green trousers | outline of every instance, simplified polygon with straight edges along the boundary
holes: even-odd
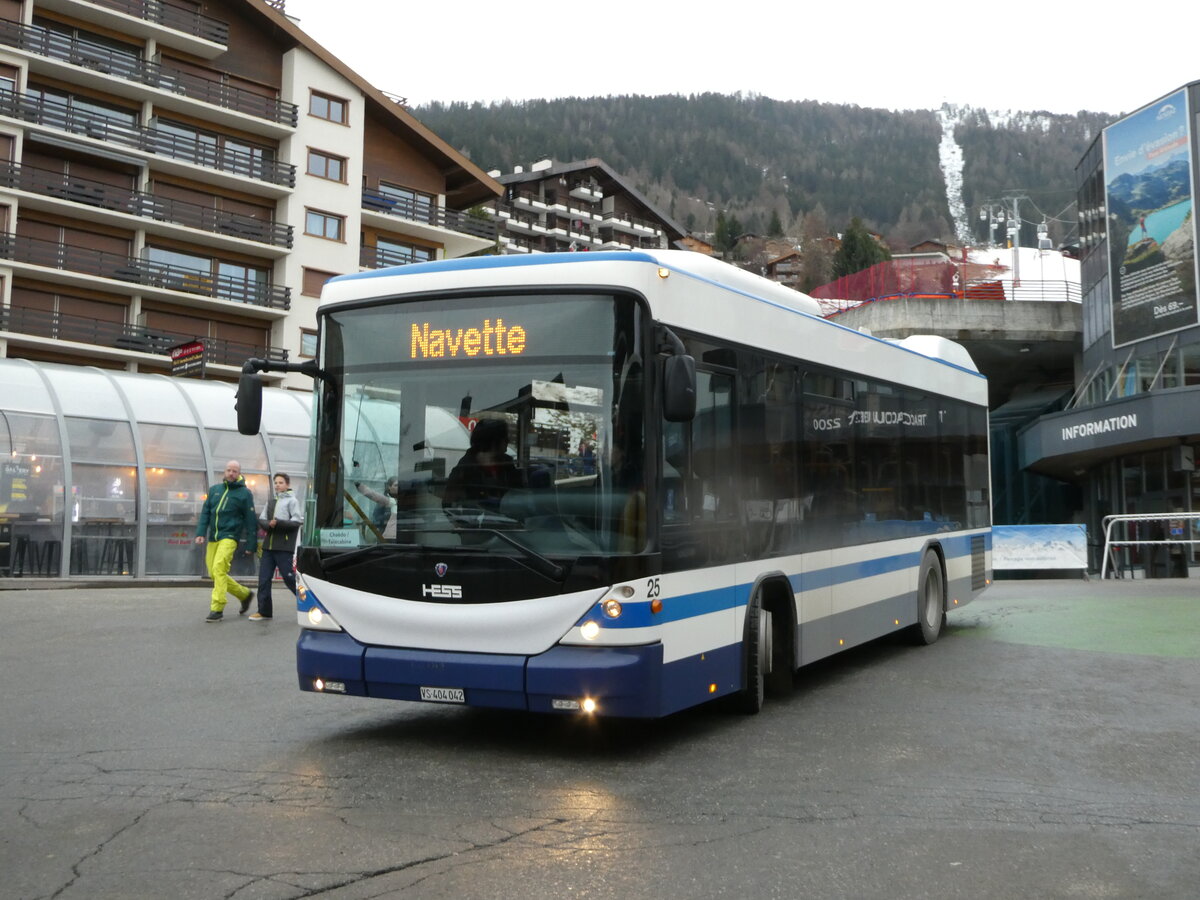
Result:
[[[227,602],[227,594],[232,594],[240,601],[247,599],[251,593],[250,589],[234,581],[229,574],[233,558],[238,546],[238,541],[231,538],[214,541],[209,541],[206,546],[206,564],[208,572],[213,580],[213,587],[210,607],[211,611],[222,612]]]

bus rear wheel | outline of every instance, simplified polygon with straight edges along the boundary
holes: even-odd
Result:
[[[929,549],[924,555],[919,574],[917,596],[917,624],[911,627],[910,634],[914,642],[920,645],[928,645],[934,643],[941,634],[945,620],[945,584],[943,572],[938,554]]]

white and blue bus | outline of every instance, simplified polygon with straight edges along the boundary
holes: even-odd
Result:
[[[659,250],[489,257],[418,264],[339,277],[326,284],[319,311],[319,356],[304,366],[248,361],[239,394],[240,428],[256,431],[258,371],[300,370],[317,378],[312,487],[296,566],[299,580],[298,684],[305,691],[570,714],[657,718],[722,696],[753,713],[767,694],[788,690],[798,667],[897,631],[929,644],[939,638],[947,611],[969,601],[990,582],[991,552],[986,383],[961,347],[936,337],[887,342],[825,320],[809,297],[699,254]]]

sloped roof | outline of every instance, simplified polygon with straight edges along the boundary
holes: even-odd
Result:
[[[417,118],[319,44],[286,15],[262,0],[242,0],[248,7],[265,18],[274,28],[281,41],[294,47],[302,47],[357,87],[378,113],[382,112],[381,120],[400,137],[437,162],[445,177],[447,206],[460,210],[493,199],[504,191],[498,183],[420,122]]]
[[[562,163],[555,161],[548,167],[532,171],[502,175],[497,179],[503,186],[540,181],[560,175],[578,173],[594,170],[595,177],[601,184],[608,182],[616,185],[622,191],[626,193],[651,216],[660,221],[672,242],[679,240],[687,234],[686,230],[662,212],[614,170],[599,158],[590,158],[585,160]]]

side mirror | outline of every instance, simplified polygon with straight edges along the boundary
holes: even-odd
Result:
[[[695,359],[688,354],[665,357],[663,375],[663,417],[668,422],[689,422],[694,418],[696,409],[696,390]]]
[[[259,433],[261,424],[262,398],[262,379],[257,373],[249,372],[243,372],[240,377],[235,404],[239,432],[244,435],[255,435]]]

